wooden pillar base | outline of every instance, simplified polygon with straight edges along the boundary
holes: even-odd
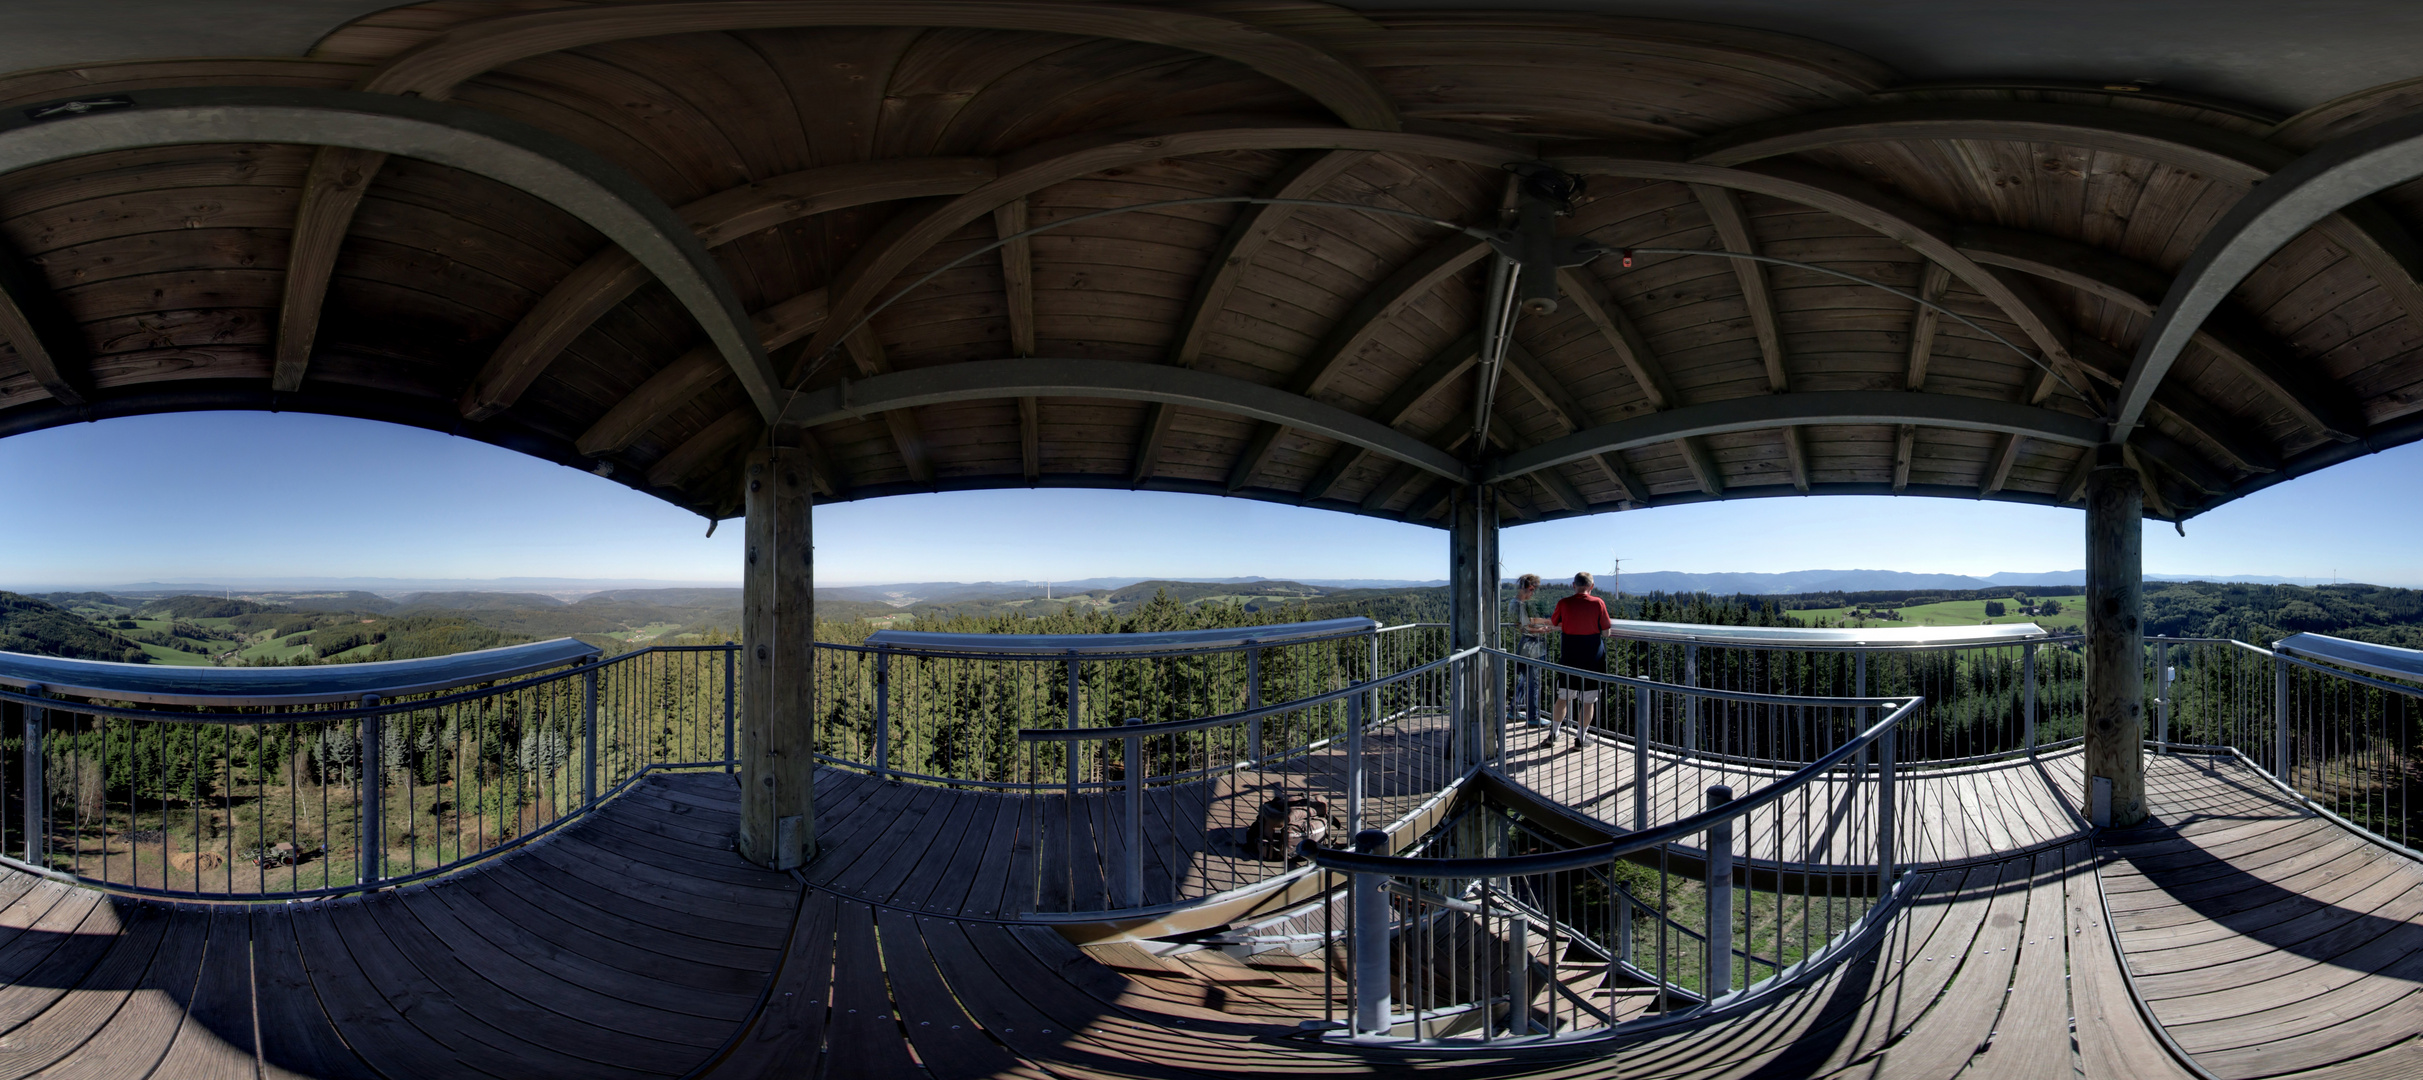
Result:
[[[2138,474],[2124,462],[2118,446],[2097,447],[2097,461],[2086,486],[2086,643],[2085,787],[2080,800],[2095,825],[2122,828],[2137,825],[2147,817],[2144,793],[2144,642],[2142,616],[2142,535],[2143,491]]]
[[[813,620],[810,463],[806,451],[786,446],[752,451],[745,468],[746,548],[744,575],[743,693],[738,740],[742,802],[739,851],[748,860],[782,871],[802,866],[814,852]]]

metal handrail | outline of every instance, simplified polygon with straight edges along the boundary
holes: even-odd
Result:
[[[1606,843],[1563,851],[1499,857],[1426,858],[1323,849],[1307,843],[1300,853],[1323,868],[1349,873],[1370,873],[1439,878],[1470,878],[1516,876],[1562,871],[1603,864],[1646,849],[1664,845],[1732,821],[1764,807],[1805,786],[1873,744],[1915,710],[1923,698],[1898,699],[1898,707],[1847,743],[1779,780],[1724,805]],[[1869,699],[1799,699],[1804,704],[1859,705],[1871,703]]]
[[[1481,651],[1545,671],[1584,678],[1594,681],[1677,695],[1758,704],[1773,704],[1797,706],[1886,707],[1920,699],[1904,696],[1870,697],[1818,697],[1729,690],[1711,687],[1699,687],[1574,668],[1539,659],[1525,657],[1492,647],[1480,647],[1475,651]]]
[[[1277,641],[1250,641],[1213,647],[1177,647],[1156,650],[1108,653],[1091,653],[1079,651],[1015,653],[968,651],[890,644],[816,642],[816,648],[832,652],[909,656],[921,658],[976,660],[1007,663],[1062,663],[1074,659],[1091,663],[1201,656],[1334,642],[1416,629],[1442,628],[1447,624],[1415,622],[1388,626],[1375,626],[1330,634]]]
[[[1301,710],[1358,696],[1441,669],[1454,662],[1484,651],[1476,647],[1380,679],[1352,684],[1342,688],[1278,704],[1190,720],[1075,728],[1021,728],[1017,735],[1022,742],[1072,742],[1140,736],[1148,737],[1202,730]]]

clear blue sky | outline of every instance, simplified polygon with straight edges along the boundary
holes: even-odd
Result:
[[[739,576],[740,526],[730,521],[707,540],[704,520],[612,482],[465,439],[376,423],[296,414],[206,413],[115,420],[0,438],[0,588],[345,576],[428,578],[554,577],[735,582]],[[1434,579],[1444,575],[1445,535],[1437,530],[1243,500],[1156,493],[1024,490],[897,497],[820,508],[815,518],[822,583],[1148,576]],[[2080,512],[1953,499],[1762,498],[1514,527],[1503,536],[1507,572],[1601,570],[1619,553],[1627,571],[1768,572],[1823,568],[1965,573],[2077,569],[2082,564]],[[2423,587],[2423,444],[2365,458],[2255,495],[2189,522],[2185,539],[2150,523],[2144,543],[2148,572],[2314,576]]]

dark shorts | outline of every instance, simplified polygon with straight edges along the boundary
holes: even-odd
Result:
[[[1600,673],[1605,672],[1604,645],[1603,635],[1590,635],[1586,636],[1567,634],[1562,638],[1559,662],[1562,666]]]

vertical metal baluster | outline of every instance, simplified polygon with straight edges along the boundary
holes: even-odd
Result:
[[[2274,682],[2275,741],[2274,750],[2274,776],[2285,783],[2290,781],[2290,709],[2289,664],[2284,657],[2275,652],[2273,656]]]
[[[382,761],[384,717],[376,714],[362,716],[359,725],[360,751],[358,755],[361,793],[357,803],[357,838],[360,849],[359,882],[365,886],[373,884],[383,876],[383,770]],[[365,694],[360,700],[364,709],[377,707],[380,700],[377,694]]]
[[[582,719],[584,735],[583,810],[594,808],[598,798],[597,689],[598,667],[593,663],[585,667],[582,673]]]
[[[727,642],[722,649],[723,675],[723,753],[724,771],[728,774],[734,771],[736,764],[736,756],[734,752],[734,737],[736,702],[734,690],[734,680],[735,654],[738,648],[737,644]]]
[[[1733,893],[1733,820],[1727,819],[1708,828],[1708,853],[1705,884],[1707,901],[1707,962],[1704,968],[1703,991],[1711,1003],[1732,989]],[[1728,787],[1720,785],[1707,788],[1708,807],[1713,811],[1732,802],[1734,792]]]
[[[46,842],[44,783],[44,747],[45,707],[28,702],[22,710],[23,722],[22,766],[23,774],[24,862],[39,867],[45,865]],[[46,688],[39,683],[26,688],[27,696],[38,699],[46,697]]]
[[[1358,872],[1353,875],[1354,895],[1355,1035],[1360,1036],[1387,1035],[1390,1006],[1389,905],[1386,874]],[[1356,852],[1366,854],[1383,854],[1387,844],[1386,834],[1374,829],[1357,831],[1355,838]]]
[[[1634,826],[1637,831],[1649,828],[1650,733],[1654,696],[1654,692],[1646,684],[1635,687],[1634,794]]]
[[[889,651],[878,650],[875,655],[875,699],[873,773],[879,779],[888,775],[891,734],[890,730],[889,687]]]
[[[1121,871],[1121,890],[1127,906],[1142,907],[1146,903],[1143,888],[1143,824],[1144,802],[1143,794],[1144,768],[1141,735],[1130,734],[1124,737],[1125,815],[1126,852]],[[1126,724],[1132,727],[1144,723],[1143,718],[1128,718]]]
[[[2035,756],[2038,744],[2038,703],[2037,645],[2033,642],[2022,645],[2024,696],[2024,721],[2026,749],[2031,757]]]

